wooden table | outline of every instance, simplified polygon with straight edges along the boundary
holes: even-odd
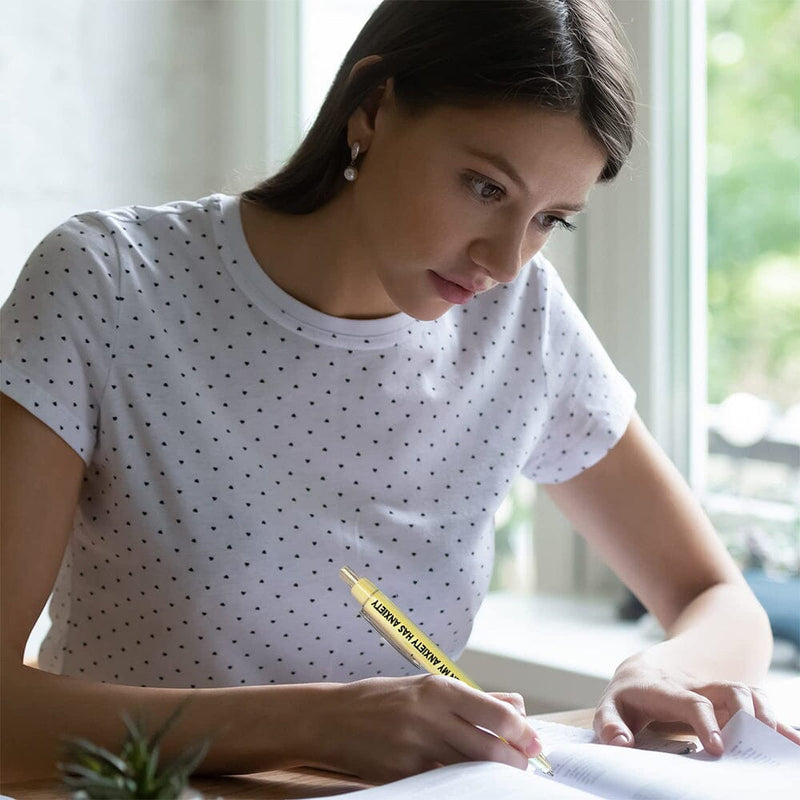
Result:
[[[192,786],[208,798],[222,797],[226,800],[287,800],[295,798],[309,798],[351,792],[366,788],[370,785],[360,780],[310,768],[299,768],[290,770],[278,770],[248,775],[192,779]],[[65,787],[56,779],[50,779],[0,784],[0,793],[16,800],[68,800],[69,794]],[[593,711],[589,709],[538,715],[541,719],[579,727],[591,728]],[[676,731],[675,738],[686,739],[685,731]],[[660,734],[671,735],[671,731],[660,727]]]

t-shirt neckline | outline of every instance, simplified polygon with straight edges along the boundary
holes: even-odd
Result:
[[[392,345],[409,332],[419,321],[403,312],[384,318],[363,320],[335,317],[308,306],[287,293],[270,278],[254,257],[245,237],[241,219],[239,196],[219,194],[213,197],[219,203],[220,215],[218,233],[220,243],[227,244],[226,265],[235,281],[254,303],[272,319],[288,329],[312,339],[349,347],[380,347]]]

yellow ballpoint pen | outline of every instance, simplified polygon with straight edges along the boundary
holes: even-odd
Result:
[[[347,566],[340,568],[340,576],[349,585],[351,593],[360,606],[360,613],[383,638],[414,665],[433,674],[439,674],[459,680],[480,691],[484,691],[453,662],[385,595],[369,580],[359,576]],[[540,754],[531,759],[545,773],[552,775],[552,767],[544,756]]]

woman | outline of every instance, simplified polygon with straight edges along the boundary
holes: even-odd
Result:
[[[317,765],[381,782],[463,759],[497,760],[522,768],[542,748],[516,694],[483,695],[457,682],[418,675],[359,620],[336,573],[344,563],[378,581],[453,658],[462,650],[491,572],[493,514],[518,472],[538,481],[667,629],[671,638],[619,666],[594,721],[601,741],[626,746],[650,719],[689,721],[709,752],[720,753],[719,727],[740,707],[776,725],[758,689],[772,649],[767,621],[700,510],[633,411],[634,397],[539,252],[550,232],[583,207],[594,183],[614,178],[632,145],[634,104],[629,70],[605,6],[595,0],[528,0],[524,2],[385,2],[377,9],[348,53],[312,130],[282,172],[242,195],[78,215],[51,233],[33,253],[3,314],[3,694],[5,779],[52,772],[60,736],[81,735],[114,746],[122,710],[139,709],[152,718],[186,696],[192,699],[170,747],[216,732],[202,771],[239,773],[297,764]],[[52,626],[35,671],[21,664],[25,640],[52,588]]]

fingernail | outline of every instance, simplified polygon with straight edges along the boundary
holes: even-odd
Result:
[[[611,745],[620,746],[625,745],[629,743],[629,739],[627,735],[623,733],[619,733],[608,743]]]
[[[534,738],[530,744],[526,747],[525,752],[527,756],[532,757],[537,755],[542,752],[542,747],[541,743],[538,738]]]
[[[719,749],[721,752],[724,748],[724,744],[719,732],[715,731],[710,734],[710,739],[715,748]]]

